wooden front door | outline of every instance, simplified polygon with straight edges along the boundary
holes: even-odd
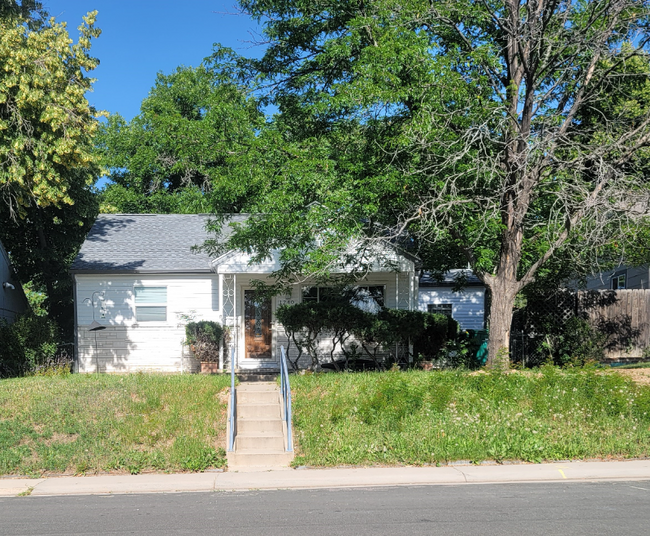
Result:
[[[254,290],[244,290],[244,297],[245,333],[245,358],[250,359],[272,359],[272,354],[271,305],[271,298],[257,298]]]

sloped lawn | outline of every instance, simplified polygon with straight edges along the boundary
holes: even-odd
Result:
[[[597,370],[563,371],[548,367],[535,372],[493,373],[473,373],[454,371],[329,374],[293,376],[295,436],[299,445],[296,464],[331,466],[342,464],[433,464],[461,460],[477,462],[486,460],[539,462],[549,460],[644,457],[650,455],[650,387],[637,385],[620,374],[603,373]]]
[[[0,380],[0,474],[40,475],[45,474],[91,474],[109,471],[137,473],[150,470],[165,471],[199,471],[225,465],[225,453],[221,447],[225,442],[227,396],[223,389],[229,385],[230,377],[220,376],[136,374],[130,375],[79,375],[58,377],[35,377]]]

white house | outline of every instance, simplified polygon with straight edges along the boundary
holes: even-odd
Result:
[[[11,265],[8,254],[0,241],[0,319],[10,323],[14,321],[16,316],[28,310],[29,306],[22,287],[15,277]]]
[[[210,215],[124,215],[99,215],[72,266],[75,295],[76,370],[80,372],[127,372],[141,370],[175,372],[196,370],[197,363],[189,357],[183,345],[184,325],[190,316],[196,320],[214,320],[230,327],[235,351],[235,367],[242,371],[277,371],[281,345],[288,345],[284,332],[274,317],[278,305],[319,299],[320,288],[309,284],[296,285],[288,295],[264,299],[254,297],[252,280],[272,281],[271,274],[279,268],[277,258],[258,264],[250,264],[248,255],[233,251],[215,259],[193,251],[192,247],[201,244],[208,237],[204,227]],[[383,258],[358,286],[367,287],[386,307],[413,310],[418,306],[415,258],[388,247],[376,253]],[[231,221],[243,222],[246,215],[233,215]],[[221,235],[226,237],[231,228],[225,225]]]
[[[479,330],[484,328],[485,310],[485,285],[469,270],[463,270],[457,269],[446,272],[441,280],[436,279],[426,272],[421,275],[419,282],[418,310],[426,312],[441,313],[451,316],[458,322],[461,329],[470,329]],[[455,290],[457,278],[462,276],[464,283],[461,290]]]

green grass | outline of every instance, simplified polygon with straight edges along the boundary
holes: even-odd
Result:
[[[124,471],[135,473],[149,470],[168,471],[198,471],[225,465],[225,453],[221,447],[225,443],[226,399],[219,392],[229,385],[230,378],[223,376],[134,374],[130,375],[70,375],[59,377],[34,377],[0,380],[0,474],[38,475],[52,473],[90,474],[107,471]]]
[[[646,368],[650,368],[650,362],[640,362],[632,364],[617,366],[611,368],[618,369],[636,369],[640,368],[644,369]]]
[[[641,457],[650,455],[650,388],[638,386],[618,374],[604,374],[594,370],[562,371],[552,368],[545,368],[537,372],[504,374],[498,373],[472,374],[458,371],[333,374],[293,376],[295,437],[298,443],[298,456],[295,463],[315,466],[385,464],[432,464],[460,460],[519,460],[533,462],[601,457]]]

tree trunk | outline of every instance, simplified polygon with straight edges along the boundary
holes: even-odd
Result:
[[[503,277],[497,275],[494,280],[494,284],[490,286],[491,296],[490,319],[489,327],[488,350],[488,357],[487,366],[490,368],[508,368],[510,360],[509,351],[510,335],[514,303],[517,292],[518,285],[517,281],[508,281]]]

